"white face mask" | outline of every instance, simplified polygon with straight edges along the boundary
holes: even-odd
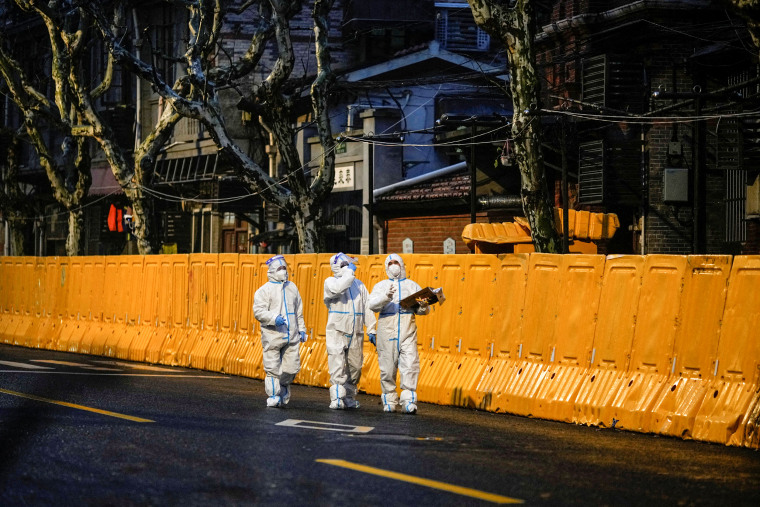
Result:
[[[393,264],[389,266],[388,270],[390,274],[393,278],[397,278],[400,274],[401,273],[401,269],[400,265],[396,264]]]
[[[275,280],[280,281],[278,282],[283,282],[287,281],[288,277],[288,274],[286,269],[282,269],[275,272],[274,276]]]

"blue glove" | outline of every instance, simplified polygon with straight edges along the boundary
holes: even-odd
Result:
[[[370,343],[376,346],[376,335],[372,333],[369,333],[368,336]]]
[[[300,342],[302,342],[302,343],[307,341],[307,336],[305,332],[303,331],[301,331],[300,334]]]
[[[355,273],[357,266],[355,264],[351,263],[348,266],[349,269],[353,272]]]
[[[278,315],[276,318],[275,323],[277,326],[282,326],[286,324],[286,320],[285,319],[282,315]]]

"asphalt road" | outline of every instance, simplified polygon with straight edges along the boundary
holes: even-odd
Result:
[[[760,505],[760,452],[667,438],[423,404],[416,416],[383,413],[378,397],[361,395],[359,411],[330,411],[328,390],[294,385],[291,403],[286,409],[266,408],[262,381],[186,369],[147,365],[105,358],[0,345],[0,505],[85,505],[102,506],[161,505],[482,505],[513,502],[537,505]]]

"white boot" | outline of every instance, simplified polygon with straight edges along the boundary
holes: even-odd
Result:
[[[281,406],[282,402],[282,398],[280,397],[281,389],[280,383],[278,378],[272,376],[268,376],[264,379],[265,385],[265,390],[268,397],[266,402],[268,407],[277,407]]]
[[[415,391],[403,390],[400,397],[400,404],[404,413],[412,414],[416,414],[417,410],[417,396]]]
[[[381,399],[383,406],[384,412],[394,412],[398,404],[398,396],[396,392],[389,393],[385,393],[381,395]]]
[[[336,384],[330,387],[330,397],[331,401],[329,407],[331,409],[342,409],[346,408],[346,401],[345,403],[346,392],[345,388],[341,385]]]

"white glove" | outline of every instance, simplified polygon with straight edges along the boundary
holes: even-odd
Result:
[[[389,300],[393,300],[395,293],[396,289],[395,285],[391,284],[387,293],[388,294],[386,294]]]

